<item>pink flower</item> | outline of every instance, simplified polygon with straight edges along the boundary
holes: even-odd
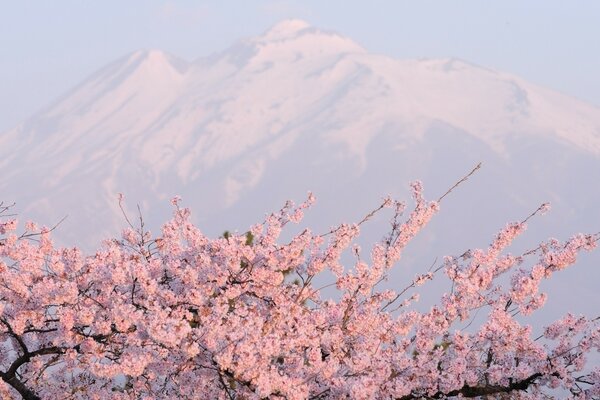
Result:
[[[357,399],[482,396],[502,395],[517,399],[552,394],[555,387],[568,390],[581,399],[598,397],[600,370],[588,368],[586,355],[600,349],[600,320],[569,314],[542,330],[526,325],[526,316],[544,306],[547,295],[538,291],[543,279],[574,263],[580,251],[594,249],[598,236],[577,234],[564,243],[553,239],[522,255],[506,254],[511,242],[526,229],[523,222],[507,224],[485,249],[472,249],[459,256],[446,256],[440,267],[420,272],[409,282],[385,282],[406,247],[439,210],[439,203],[425,200],[420,182],[412,184],[415,205],[404,219],[404,203],[387,198],[377,210],[392,207],[391,232],[365,256],[356,242],[363,222],[341,224],[322,236],[306,229],[288,241],[280,238],[288,222],[299,222],[314,200],[312,194],[298,207],[291,202],[249,229],[254,239],[235,233],[228,238],[210,239],[190,222],[191,210],[179,207],[179,197],[173,198],[173,218],[164,224],[159,239],[130,228],[123,230],[122,240],[108,240],[98,251],[86,257],[77,249],[55,248],[48,229],[41,229],[37,242],[15,236],[16,220],[0,222],[0,256],[0,397],[18,397],[19,382],[42,398],[78,397],[96,399],[238,398],[257,399],[353,398]],[[433,279],[450,279],[439,303],[427,309],[417,304],[420,285]],[[346,254],[353,256],[353,265],[346,265]],[[324,288],[338,287],[332,297]],[[28,230],[37,231],[37,225],[27,224]],[[10,366],[20,364],[17,375]],[[446,276],[436,276],[443,266]]]

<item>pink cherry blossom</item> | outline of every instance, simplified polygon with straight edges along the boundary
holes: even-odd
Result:
[[[600,399],[600,368],[588,365],[590,354],[600,350],[599,316],[567,315],[546,327],[533,327],[521,321],[544,305],[548,294],[539,291],[542,281],[575,263],[579,252],[593,250],[600,236],[578,234],[563,242],[552,239],[523,254],[506,253],[513,240],[524,232],[531,216],[546,210],[544,205],[525,220],[504,226],[488,247],[446,257],[402,286],[384,288],[381,284],[411,241],[440,209],[440,200],[426,201],[421,183],[412,183],[414,205],[404,218],[405,204],[389,198],[358,223],[344,223],[321,235],[305,229],[287,242],[279,238],[288,223],[299,223],[314,201],[313,195],[297,207],[291,201],[246,232],[210,239],[190,222],[191,213],[175,196],[173,218],[164,224],[158,236],[130,225],[119,239],[106,240],[94,254],[86,255],[76,248],[55,248],[49,229],[28,223],[22,236],[15,219],[0,220],[0,398],[51,399],[347,399],[492,398],[543,399],[561,390],[578,399]],[[391,208],[391,229],[387,236],[369,250],[370,258],[364,258],[355,241],[370,216]],[[439,302],[426,311],[417,311],[413,304],[420,298],[417,289],[432,279],[450,279],[452,291],[441,294]],[[326,298],[314,279],[321,274],[332,277],[337,300]],[[341,260],[348,251],[357,257],[349,266]],[[488,317],[477,325],[471,325],[477,312]]]

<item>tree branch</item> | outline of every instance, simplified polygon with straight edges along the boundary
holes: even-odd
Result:
[[[396,399],[397,400],[412,400],[425,398],[426,399],[441,399],[449,397],[462,395],[462,397],[471,398],[482,396],[487,396],[500,393],[510,393],[514,391],[525,391],[533,384],[535,380],[543,375],[540,373],[536,373],[523,380],[511,383],[507,386],[497,385],[475,386],[470,386],[465,384],[462,388],[445,393],[439,392],[431,396],[427,396],[410,394]]]

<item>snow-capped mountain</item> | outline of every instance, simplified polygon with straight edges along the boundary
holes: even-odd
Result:
[[[405,197],[408,180],[422,179],[431,198],[436,198],[481,160],[485,168],[443,202],[441,214],[419,240],[423,251],[412,259],[433,261],[435,256],[459,252],[467,246],[485,246],[504,222],[523,218],[544,201],[553,202],[553,214],[532,222],[531,242],[553,235],[563,238],[578,231],[600,231],[600,108],[527,82],[518,77],[452,59],[399,60],[371,53],[346,37],[314,28],[302,21],[288,19],[260,36],[240,41],[223,52],[189,62],[157,50],[137,51],[105,67],[46,109],[0,137],[1,200],[17,202],[19,215],[51,225],[66,215],[70,215],[55,233],[62,243],[90,245],[118,232],[125,224],[118,208],[117,193],[124,193],[131,211],[139,202],[147,222],[155,229],[170,215],[169,198],[178,193],[192,209],[200,226],[214,236],[226,229],[243,230],[288,199],[301,201],[311,189],[320,201],[307,219],[324,229],[343,220],[355,220],[378,204],[379,199],[389,193]],[[597,303],[592,287],[583,285],[580,293]],[[568,278],[575,282],[591,274],[591,267]]]

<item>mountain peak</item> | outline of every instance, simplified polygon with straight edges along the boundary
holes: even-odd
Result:
[[[157,69],[174,69],[181,73],[185,71],[187,62],[159,49],[142,49],[134,52],[127,56],[126,64],[139,66],[143,65],[148,68]]]
[[[250,48],[253,53],[261,53],[259,57],[277,58],[284,54],[284,58],[290,56],[294,59],[301,57],[315,59],[323,56],[340,55],[346,53],[364,53],[365,51],[362,47],[350,39],[332,31],[322,30],[311,25],[305,21],[297,19],[288,19],[280,22],[260,36],[252,38],[235,49]]]
[[[153,62],[162,62],[167,61],[169,57],[166,53],[161,50],[157,49],[140,49],[130,54],[129,59],[132,60],[141,61],[141,60]]]
[[[286,39],[297,36],[301,32],[312,27],[308,22],[298,19],[287,19],[282,21],[281,21],[275,25],[265,33],[264,37],[268,39],[275,40],[279,40]]]

